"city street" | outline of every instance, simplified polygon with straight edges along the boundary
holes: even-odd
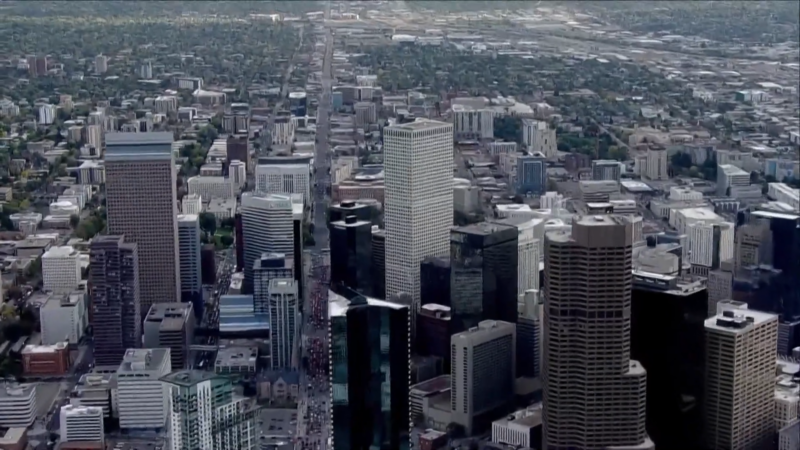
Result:
[[[329,123],[332,84],[331,69],[333,49],[333,37],[330,29],[326,29],[325,40],[326,47],[323,62],[322,92],[317,111],[316,152],[314,160],[315,183],[313,216],[315,245],[311,249],[312,266],[309,281],[309,292],[305,300],[302,330],[302,359],[300,379],[300,398],[298,408],[297,435],[298,436],[297,449],[320,450],[327,450],[330,428],[330,391],[328,386],[327,297],[329,278],[329,234],[326,223],[326,216],[329,203],[330,182]],[[330,18],[330,3],[327,2],[325,12],[325,19]]]

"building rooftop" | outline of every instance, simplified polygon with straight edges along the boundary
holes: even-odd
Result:
[[[754,326],[767,322],[773,321],[778,322],[778,315],[752,310],[727,310],[722,314],[713,316],[705,321],[705,329],[713,332],[737,334],[745,332]]]
[[[685,208],[680,210],[679,213],[687,219],[692,220],[717,220],[722,221],[723,219],[712,210],[714,209],[703,207],[698,208]]]
[[[451,376],[447,374],[445,375],[441,375],[417,384],[410,386],[410,393],[415,391],[427,395],[434,394],[451,388]]]
[[[503,418],[497,420],[493,422],[503,427],[520,428],[532,428],[542,425],[543,419],[542,403],[537,403],[523,410],[517,411]]]
[[[700,277],[691,277],[687,276],[683,277],[674,276],[642,271],[638,270],[633,270],[633,285],[635,289],[663,292],[678,296],[688,296],[708,288],[706,278]]]
[[[350,300],[330,290],[328,291],[329,312],[329,317],[338,317],[345,316],[348,310],[352,306],[360,306],[358,305],[352,305]],[[373,306],[384,307],[399,310],[408,308],[408,306],[401,304],[364,296],[357,296],[361,299],[366,300],[366,304]]]
[[[123,375],[129,373],[134,373],[144,371],[150,371],[159,369],[165,362],[169,362],[169,349],[161,348],[155,349],[127,349],[123,360],[118,370],[118,375]]]
[[[618,215],[609,214],[607,215],[584,215],[576,217],[573,223],[585,226],[589,226],[593,227],[600,226],[623,225],[629,223],[629,219]]]
[[[269,291],[270,295],[275,294],[297,294],[297,285],[295,280],[291,278],[274,278],[269,281]]]
[[[183,370],[181,371],[173,372],[161,378],[163,382],[183,387],[189,387],[205,381],[208,381],[218,376],[214,372],[195,370]]]
[[[736,166],[728,164],[718,165],[718,168],[723,171],[726,175],[730,176],[737,175],[749,176],[749,173]]]
[[[53,353],[64,350],[68,348],[68,342],[61,342],[51,345],[26,345],[24,349],[22,350],[22,354],[32,354]]]
[[[171,145],[174,139],[172,132],[150,132],[146,133],[105,133],[105,141],[107,146],[124,145],[142,145],[165,144]]]
[[[36,387],[34,384],[24,384],[8,383],[4,383],[0,389],[0,400],[7,398],[27,397],[31,395],[34,395]]]
[[[516,230],[516,227],[496,222],[481,222],[479,223],[456,227],[452,228],[450,232],[484,236],[489,236],[499,232],[513,229]]]
[[[235,346],[222,348],[218,350],[215,362],[215,366],[220,367],[224,367],[245,365],[256,364],[258,356],[258,347],[246,347]]]
[[[199,215],[197,214],[178,214],[177,217],[177,221],[180,222],[189,222],[193,223],[198,221],[199,219]]]
[[[74,307],[80,305],[85,298],[86,293],[78,292],[67,294],[50,294],[47,299],[40,307],[44,309],[58,309],[66,307]]]
[[[410,131],[418,131],[436,129],[446,127],[452,127],[452,124],[443,122],[420,118],[418,118],[413,122],[402,124],[398,124],[388,127],[391,129],[396,129]]]

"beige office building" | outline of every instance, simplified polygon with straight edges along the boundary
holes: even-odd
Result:
[[[775,387],[778,329],[778,315],[743,309],[729,309],[705,321],[706,370],[705,374],[704,425],[707,450],[751,450],[772,448],[772,441],[776,432],[775,415]]]
[[[516,328],[513,323],[500,321],[486,320],[464,332],[452,335],[451,340],[451,399],[452,421],[464,427],[468,435],[472,433],[476,423],[488,424],[498,411],[502,413],[514,400]]]
[[[145,315],[153,303],[172,303],[180,301],[180,292],[176,189],[176,178],[174,158],[171,147],[174,140],[170,132],[151,132],[147,133],[106,133],[106,151],[105,155],[106,183],[107,230],[109,234],[124,235],[127,242],[138,244],[141,314]]]
[[[646,408],[646,372],[643,366],[630,358],[632,267],[632,224],[627,217],[614,215],[576,217],[570,230],[547,232],[545,236],[545,282],[543,358],[542,378],[544,391],[544,450],[601,449],[654,449],[645,429]]]

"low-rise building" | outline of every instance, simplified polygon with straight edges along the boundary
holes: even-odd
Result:
[[[297,401],[299,394],[299,374],[295,371],[271,371],[266,374],[265,380],[259,383],[259,399],[266,400],[277,403],[291,403]]]
[[[517,448],[521,447],[523,448],[532,447],[537,440],[537,435],[541,437],[541,430],[543,422],[543,417],[542,404],[539,403],[523,410],[517,411],[507,417],[492,422],[492,442],[499,444],[511,445]]]
[[[70,394],[70,404],[74,406],[90,406],[102,408],[104,418],[114,418],[118,417],[118,402],[116,373],[92,373],[83,375]]]
[[[23,372],[25,376],[31,377],[63,376],[69,372],[71,364],[71,360],[69,348],[67,342],[61,342],[53,345],[27,345],[22,352],[22,358]]]
[[[51,294],[39,310],[42,344],[51,345],[64,341],[74,345],[80,341],[84,335],[87,324],[86,294],[82,292],[75,292],[68,294]]]
[[[27,429],[23,427],[14,427],[10,428],[0,429],[0,450],[25,450],[28,448]]]
[[[80,406],[66,405],[61,407],[60,414],[60,436],[62,442],[105,442],[103,409],[96,407],[88,407]]]
[[[238,374],[244,376],[250,376],[255,375],[256,371],[258,352],[257,347],[237,347],[231,347],[221,348],[218,350],[214,369],[217,374]]]

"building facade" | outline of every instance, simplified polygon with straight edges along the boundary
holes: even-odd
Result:
[[[199,216],[194,214],[181,214],[177,216],[178,228],[180,281],[181,287],[181,302],[192,304],[197,315],[202,317],[203,303],[201,267],[201,248]]]
[[[190,347],[193,342],[196,321],[192,303],[162,303],[152,305],[143,324],[143,342],[144,348],[170,348],[171,370],[180,370],[190,363]]]
[[[106,133],[105,165],[107,178],[105,186],[106,194],[107,228],[109,234],[124,235],[127,242],[137,243],[139,252],[139,275],[141,279],[140,291],[142,309],[141,314],[145,314],[151,304],[161,302],[169,303],[179,301],[180,291],[176,191],[176,174],[174,156],[171,148],[173,140],[172,134],[168,132],[152,132],[148,133]]]
[[[332,450],[383,448],[409,450],[410,417],[409,411],[410,373],[409,310],[408,306],[360,296],[350,300],[329,291],[330,340],[332,425]]]
[[[386,249],[386,295],[390,296],[403,292],[412,296],[412,316],[418,312],[420,300],[420,262],[427,256],[446,256],[449,251],[449,236],[453,218],[453,125],[442,122],[419,120],[415,122],[384,128],[385,201]]]
[[[60,293],[71,292],[77,289],[81,281],[81,275],[80,256],[79,252],[70,246],[60,246],[56,247],[52,247],[42,255],[41,261],[41,265],[43,284],[43,290],[56,293]]]
[[[288,196],[280,194],[261,194],[248,192],[242,195],[240,212],[242,216],[242,233],[244,244],[244,272],[245,276],[244,289],[246,293],[252,292],[253,280],[253,266],[263,253],[281,253],[293,256],[294,248],[294,231],[292,199]]]
[[[641,364],[631,359],[630,324],[632,277],[632,225],[625,216],[577,216],[570,231],[549,231],[545,237],[545,282],[543,358],[542,378],[544,391],[544,448],[548,450],[563,450],[579,448],[635,447],[645,449],[654,448],[645,428],[647,374]]]
[[[119,426],[123,429],[133,429],[162,430],[166,424],[169,405],[169,399],[161,378],[171,372],[170,348],[159,348],[157,349],[128,349],[125,354],[117,372],[119,419]]]
[[[358,220],[357,216],[348,216],[341,220],[330,223],[330,231],[331,286],[335,291],[341,287],[352,289],[364,295],[372,295],[372,226],[370,221]]]
[[[121,362],[127,348],[135,348],[141,346],[141,308],[138,245],[126,242],[123,236],[104,235],[93,238],[90,248],[90,273],[89,280],[93,335],[95,340],[94,357],[97,364],[106,365],[115,365]]]
[[[295,353],[296,339],[298,328],[299,301],[298,290],[295,280],[291,278],[276,278],[269,281],[269,312],[271,357],[271,368],[275,370],[296,367],[293,358]]]

